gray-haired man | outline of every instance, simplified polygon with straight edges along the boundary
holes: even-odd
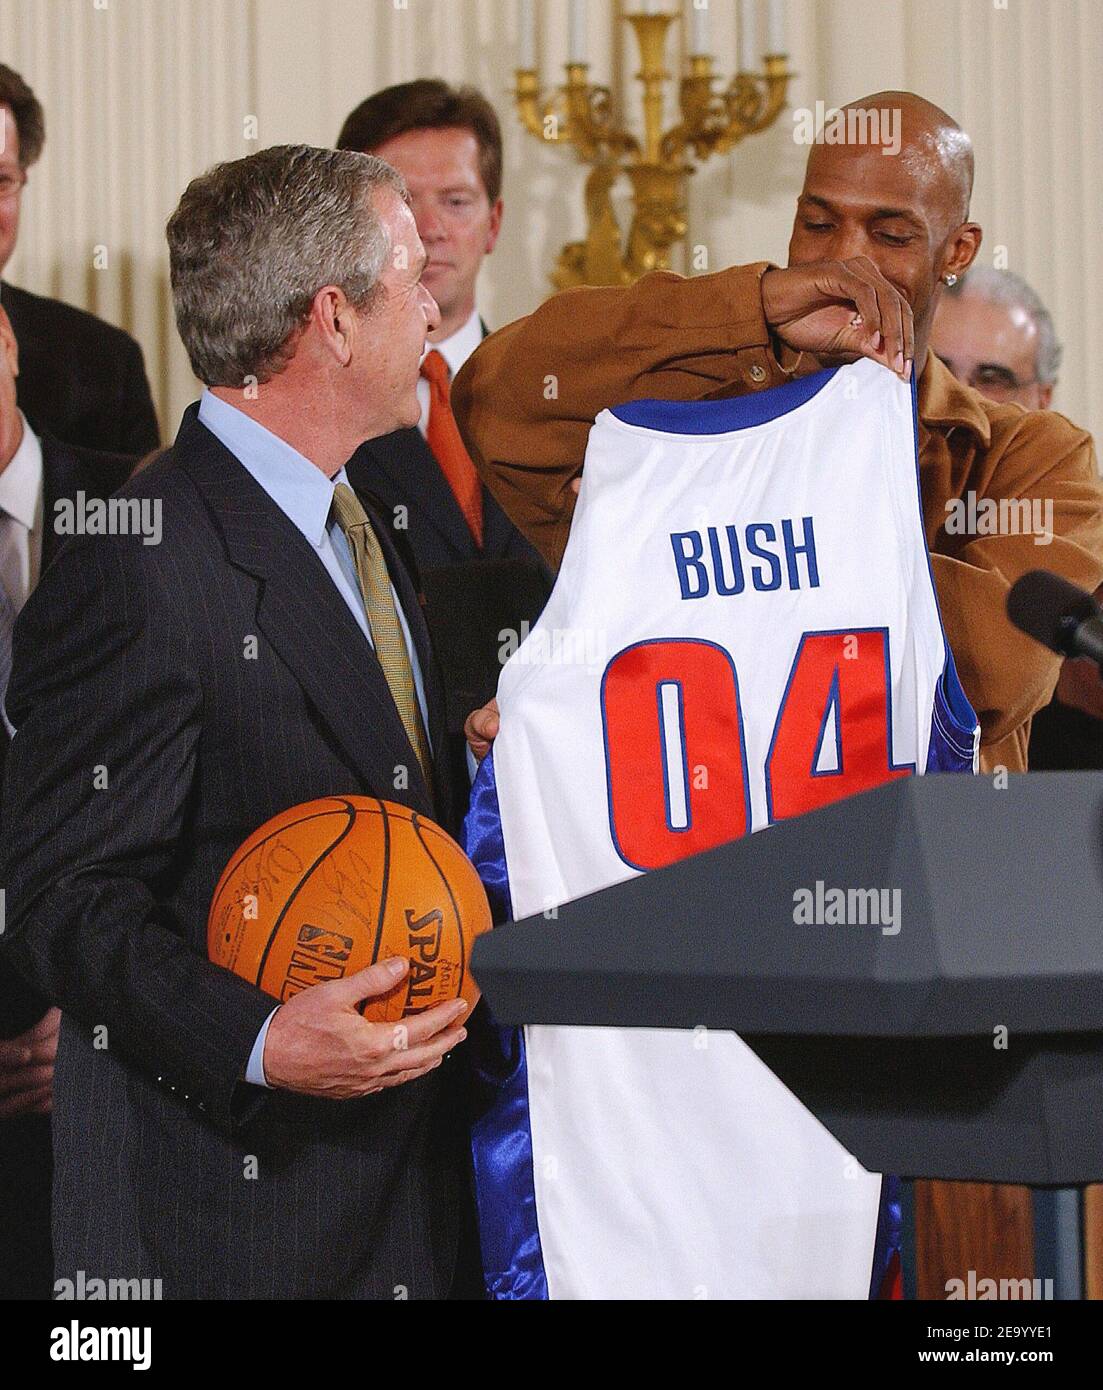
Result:
[[[959,380],[995,402],[1015,402],[1030,410],[1049,409],[1057,379],[1062,349],[1057,339],[1051,315],[1033,288],[1021,277],[1009,271],[976,266],[943,293],[932,328],[931,347]]]
[[[957,377],[993,400],[1013,402],[1029,410],[1050,409],[1063,355],[1051,314],[1035,290],[1021,276],[1009,271],[981,267],[971,269],[966,277],[942,297],[932,332],[931,346]],[[1029,766],[1038,770],[1070,770],[1103,767],[1103,688],[1097,668],[1085,658],[1063,662],[1054,699],[1034,717],[1030,736]]]
[[[206,959],[205,922],[215,881],[241,839],[279,810],[319,796],[359,792],[397,799],[449,825],[452,791],[442,759],[443,701],[413,589],[381,525],[344,484],[343,463],[364,439],[416,421],[418,361],[438,308],[419,280],[425,258],[398,174],[371,156],[279,146],[216,168],[190,184],[168,226],[177,325],[206,392],[186,414],[172,449],[128,484],[126,493],[163,507],[162,544],[132,535],[82,536],[64,548],[19,617],[7,709],[15,728],[4,807],[8,929],[2,941],[13,965],[64,1011],[54,1099],[56,1277],[67,1280],[160,1279],[165,1298],[445,1297],[454,1291],[472,1231],[463,1113],[462,1004],[444,1004],[411,1020],[404,1037],[360,1017],[358,1001],[393,989],[406,967],[392,961],[298,994],[282,1006]],[[378,568],[370,621],[345,529],[353,512],[357,545]],[[375,641],[373,626],[388,582],[403,643]]]
[[[932,333],[932,347],[956,375],[993,400],[1016,402],[1028,409],[1050,408],[1063,352],[1049,311],[1028,282],[1013,272],[982,267],[972,269],[960,283],[942,297]],[[1085,657],[1063,662],[1053,701],[1034,717],[1030,735],[1029,766],[1035,770],[1103,769],[1103,686],[1097,666]]]

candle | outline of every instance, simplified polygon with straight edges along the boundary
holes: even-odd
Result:
[[[767,53],[773,55],[785,53],[784,22],[784,0],[769,0],[767,31]]]
[[[757,70],[759,56],[757,34],[757,0],[740,0],[739,21],[740,47],[740,64],[741,70],[749,72]]]
[[[708,5],[708,0],[691,0],[691,30],[690,53],[695,56],[707,54],[709,50],[708,45],[709,16]]]
[[[572,63],[585,63],[587,46],[586,19],[586,0],[570,0],[568,38],[568,61]]]
[[[519,41],[519,56],[518,65],[521,69],[532,70],[536,69],[536,33],[534,0],[518,0],[517,6]]]

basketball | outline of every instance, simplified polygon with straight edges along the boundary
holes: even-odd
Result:
[[[469,970],[473,939],[492,926],[488,901],[475,869],[456,842],[439,826],[405,806],[367,796],[325,797],[290,808],[259,827],[239,848],[224,871],[214,893],[208,921],[208,957],[283,1002],[311,985],[342,978],[387,957],[406,957],[411,969],[391,993],[363,1001],[359,1011],[370,1021],[395,1022],[461,996],[472,1008],[480,995]]]

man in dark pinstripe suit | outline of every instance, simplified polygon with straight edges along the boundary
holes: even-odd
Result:
[[[177,325],[206,392],[186,413],[173,448],[125,487],[135,517],[158,516],[157,534],[117,521],[115,535],[82,535],[67,544],[18,618],[7,710],[14,728],[3,811],[8,962],[63,1012],[54,1094],[56,1277],[161,1280],[165,1298],[439,1298],[466,1292],[472,1229],[464,1119],[463,1004],[445,1004],[409,1021],[408,1032],[364,1021],[356,1003],[392,989],[406,967],[392,962],[301,993],[274,1010],[272,999],[206,960],[205,925],[211,892],[230,854],[251,830],[281,809],[324,794],[377,793],[451,824],[440,690],[414,592],[386,532],[344,483],[343,463],[364,439],[416,421],[418,360],[438,310],[419,280],[424,256],[400,178],[383,162],[354,153],[281,146],[214,169],[191,183],[168,226]]]

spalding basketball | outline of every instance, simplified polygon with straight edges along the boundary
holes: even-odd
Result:
[[[391,993],[364,1001],[360,1012],[371,1021],[396,1021],[462,996],[473,1008],[479,993],[470,972],[470,952],[475,937],[492,926],[487,898],[474,867],[454,840],[433,822],[403,806],[367,796],[326,797],[291,808],[259,827],[232,857],[215,890],[208,921],[208,957],[283,1002],[311,985],[344,977],[388,956],[407,957],[411,969]]]

